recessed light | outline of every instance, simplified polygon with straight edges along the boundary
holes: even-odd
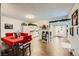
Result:
[[[31,15],[26,15],[26,18],[30,19],[34,19],[35,17],[36,16],[29,14]]]

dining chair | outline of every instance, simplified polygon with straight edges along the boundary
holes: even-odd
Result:
[[[6,33],[5,36],[8,37],[9,36],[13,36],[13,33]]]
[[[32,36],[27,34],[28,33],[21,33],[21,36],[25,36],[23,38],[23,40],[20,44],[20,49],[22,52],[23,57],[24,56],[27,48],[29,48],[29,57],[31,54],[31,44]]]

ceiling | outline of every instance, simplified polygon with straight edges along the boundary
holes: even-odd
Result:
[[[12,17],[20,20],[26,20],[24,21],[34,22],[40,20],[50,20],[55,17],[64,16],[68,15],[74,4],[72,3],[5,3],[7,4],[3,3],[1,5],[1,15]],[[35,16],[35,18],[33,19],[28,19],[27,20],[26,15],[30,14],[31,14]]]

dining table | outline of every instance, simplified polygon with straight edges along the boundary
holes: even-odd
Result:
[[[17,51],[18,51],[16,54],[15,50],[15,47],[18,47],[20,45],[17,45],[23,41],[23,36],[18,37],[16,38],[12,36],[7,36],[9,37],[3,37],[1,40],[6,44],[12,49],[12,55],[18,55],[17,53],[19,52],[18,48]]]

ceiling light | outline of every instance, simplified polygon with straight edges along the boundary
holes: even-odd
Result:
[[[31,19],[35,18],[35,16],[33,15],[27,15],[26,18]]]

